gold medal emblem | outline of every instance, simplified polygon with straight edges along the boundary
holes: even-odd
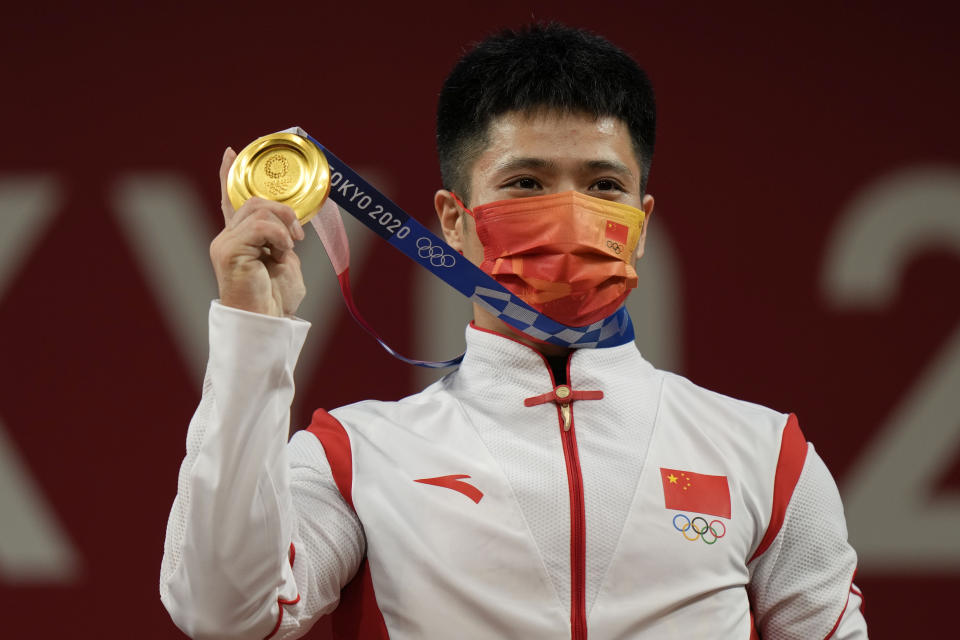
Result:
[[[330,188],[330,174],[328,162],[322,152],[309,140],[293,133],[275,133],[256,139],[241,151],[230,169],[227,180],[227,192],[233,207],[237,210],[248,198],[256,196],[290,206],[296,212],[300,224],[305,224],[317,211],[326,199]]]

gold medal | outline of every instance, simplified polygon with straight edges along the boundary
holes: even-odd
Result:
[[[234,209],[239,208],[248,198],[256,196],[290,206],[296,212],[300,224],[305,224],[317,211],[326,199],[330,188],[330,175],[328,162],[322,152],[309,140],[293,133],[274,133],[257,139],[245,147],[239,154],[230,169],[227,180],[227,192]]]

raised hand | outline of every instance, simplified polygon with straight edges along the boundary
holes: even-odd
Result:
[[[229,147],[224,153],[220,169],[221,203],[225,227],[210,244],[210,254],[218,284],[221,304],[253,312],[277,316],[293,315],[306,294],[299,259],[294,249],[295,242],[304,239],[304,231],[291,207],[257,197],[250,198],[235,212],[228,196],[226,186],[228,171],[238,155]]]

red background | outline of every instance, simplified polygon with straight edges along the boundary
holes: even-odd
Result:
[[[439,86],[464,46],[498,27],[549,17],[596,30],[629,51],[648,70],[659,96],[659,133],[650,186],[659,206],[651,222],[674,246],[677,276],[679,371],[717,391],[798,413],[803,428],[843,487],[846,473],[870,445],[913,383],[938,355],[960,319],[960,254],[949,243],[927,245],[904,265],[893,298],[879,309],[838,307],[825,295],[822,279],[831,239],[856,194],[902,169],[934,166],[960,172],[960,44],[956,3],[799,3],[791,9],[767,3],[597,3],[272,4],[138,8],[87,3],[46,9],[31,2],[3,12],[0,177],[50,176],[63,196],[50,225],[22,257],[0,301],[0,420],[19,459],[79,557],[78,573],[59,583],[0,574],[0,611],[4,638],[180,637],[159,602],[157,583],[164,532],[189,419],[200,392],[137,253],[118,223],[111,191],[121,175],[167,172],[192,185],[210,228],[219,223],[217,169],[223,148],[299,123],[349,163],[381,175],[395,201],[426,223],[438,182],[432,120]],[[947,611],[960,593],[960,562],[955,554],[936,567],[863,561],[857,581],[865,593],[872,638],[950,634]],[[419,388],[410,368],[389,358],[353,324],[338,305],[315,371],[300,380],[293,422],[304,424],[314,406],[332,407],[366,397],[398,398]],[[364,312],[403,352],[414,350],[413,266],[377,240],[354,287]],[[960,449],[953,447],[926,500],[955,496],[960,483]],[[957,412],[940,416],[944,430],[957,430]],[[904,555],[925,540],[903,539]],[[904,458],[904,467],[926,463]]]

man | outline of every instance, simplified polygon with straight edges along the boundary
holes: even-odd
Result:
[[[463,365],[427,390],[397,402],[369,401],[314,415],[313,424],[286,443],[295,363],[309,325],[292,316],[305,293],[294,248],[304,234],[290,208],[253,198],[234,212],[224,194],[225,228],[210,247],[221,295],[210,312],[211,350],[203,397],[188,431],[187,451],[168,528],[161,578],[161,596],[177,625],[195,638],[293,638],[304,634],[321,616],[332,614],[335,635],[364,638],[866,638],[860,593],[852,583],[857,558],[848,543],[836,484],[792,417],[712,393],[646,363],[631,341],[609,347],[573,349],[537,340],[506,325],[489,307],[475,303]],[[438,108],[438,144],[444,187],[434,198],[446,242],[535,308],[573,327],[614,314],[635,279],[632,264],[641,257],[654,200],[645,190],[654,143],[654,101],[646,76],[626,54],[598,36],[552,24],[492,36],[462,58],[445,83]],[[235,155],[227,150],[221,170],[222,181]]]

